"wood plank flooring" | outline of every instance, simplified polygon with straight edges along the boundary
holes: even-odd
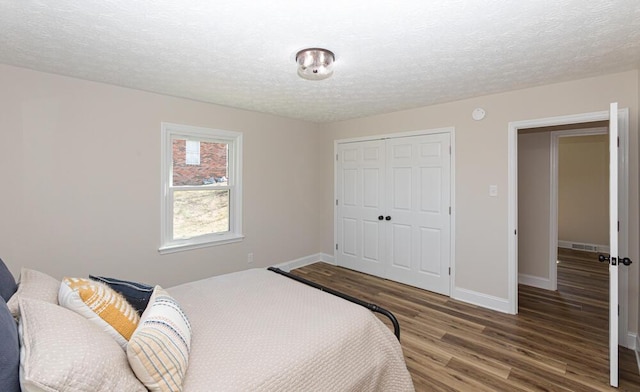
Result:
[[[456,301],[444,296],[324,263],[318,263],[291,271],[318,283],[383,307],[393,312],[401,324],[401,341],[406,361],[417,391],[616,391],[608,385],[608,274],[606,266],[597,262],[596,255],[592,253],[560,250],[558,273],[558,291],[554,292],[521,285],[519,289],[519,315],[512,316]],[[640,391],[640,378],[634,352],[620,347],[620,391]],[[387,319],[381,316],[381,320],[390,325]]]

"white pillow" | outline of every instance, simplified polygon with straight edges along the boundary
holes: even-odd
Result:
[[[10,311],[15,318],[19,317],[19,298],[26,298],[37,299],[54,304],[58,304],[58,292],[60,281],[44,273],[22,267],[17,290],[7,303]]]
[[[137,327],[140,317],[134,307],[120,294],[104,283],[84,278],[71,278],[65,277],[60,284],[58,298],[60,305],[65,307],[83,316],[93,322],[110,335],[119,343],[123,350],[126,349],[127,342]]]
[[[119,391],[146,392],[146,388],[139,382],[131,370],[125,353],[111,337],[82,316],[60,306],[36,300],[23,298],[19,305],[21,314],[19,330],[21,344],[20,361],[20,379],[22,392],[83,391],[108,392]]]
[[[156,286],[148,305],[141,318],[140,323],[127,345],[127,356],[132,369],[140,381],[146,386],[149,391],[175,392],[182,391],[182,384],[188,365],[191,337],[191,326],[185,314],[175,300],[164,290],[160,286]]]

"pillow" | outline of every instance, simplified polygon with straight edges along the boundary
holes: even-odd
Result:
[[[58,297],[60,305],[72,310],[90,320],[114,338],[120,345],[125,350],[127,342],[135,330],[140,320],[139,316],[135,309],[128,303],[124,297],[103,283],[83,278],[71,278],[65,277],[60,285]]]
[[[12,295],[16,292],[17,286],[14,277],[8,269],[4,262],[0,258],[0,295],[4,300],[5,302],[9,300]]]
[[[17,325],[6,304],[4,298],[0,297],[0,387],[0,391],[7,392],[20,392],[19,377],[19,346]]]
[[[94,391],[98,392],[117,391],[147,391],[137,379],[128,365],[126,355],[114,340],[85,318],[63,307],[32,299],[25,298],[20,300],[21,317],[20,322],[20,381],[23,392],[58,391]]]
[[[154,287],[141,283],[100,276],[89,275],[90,279],[104,283],[108,285],[113,289],[124,296],[127,301],[136,309],[139,314],[143,313],[147,306],[150,298],[153,292]]]
[[[140,381],[151,391],[173,392],[182,390],[182,384],[188,364],[191,336],[191,326],[186,316],[176,301],[164,290],[160,286],[156,286],[148,306],[143,314],[139,325],[127,345],[127,356],[132,369]]]
[[[58,304],[58,293],[60,282],[56,279],[44,273],[26,268],[22,268],[16,293],[10,298],[7,304],[11,312],[14,317],[19,317],[19,298],[26,298],[37,299],[54,304]]]

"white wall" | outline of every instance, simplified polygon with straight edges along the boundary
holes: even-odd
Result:
[[[563,241],[609,246],[609,194],[608,190],[609,178],[609,144],[608,135],[592,135],[577,137],[563,137],[558,140],[558,239]]]
[[[455,127],[456,168],[455,181],[456,202],[455,207],[455,268],[454,287],[494,298],[508,299],[507,242],[509,237],[507,216],[508,154],[508,122],[609,110],[609,102],[619,102],[620,108],[630,108],[630,220],[630,258],[638,259],[638,88],[638,70],[491,95],[421,108],[322,125],[324,171],[321,177],[324,191],[322,212],[324,237],[321,251],[333,253],[333,141],[339,139],[414,130],[430,129],[451,126]],[[637,328],[638,290],[638,262],[629,269],[633,283],[630,289],[630,327],[634,332]],[[483,107],[488,114],[483,121],[472,121],[471,112],[476,107]],[[489,197],[488,190],[490,184],[497,184],[499,191],[498,197]]]
[[[318,207],[321,203],[321,187],[316,178],[320,162],[317,150],[318,128],[315,124],[218,106],[6,66],[0,66],[0,175],[2,190],[0,198],[0,255],[16,275],[21,265],[41,270],[59,278],[65,275],[85,276],[90,273],[135,279],[167,286],[222,273],[274,264],[318,253]],[[164,255],[158,253],[160,234],[160,125],[162,121],[244,132],[244,222],[245,240],[239,243]],[[254,264],[247,264],[247,252],[254,252]]]
[[[549,281],[549,265],[550,241],[549,233],[550,223],[550,202],[551,198],[550,175],[550,148],[551,136],[549,132],[518,134],[518,270],[520,275],[527,275]]]

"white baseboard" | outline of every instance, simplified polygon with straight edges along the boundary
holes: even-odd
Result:
[[[636,334],[631,332],[627,332],[626,340],[622,342],[622,346],[627,348],[631,350],[636,350],[640,348],[637,344],[637,342],[638,338]]]
[[[299,268],[318,262],[323,262],[335,265],[335,260],[333,256],[325,253],[319,253],[307,256],[298,259],[285,262],[273,266],[288,272],[294,269]]]
[[[497,297],[461,288],[453,288],[450,296],[451,298],[486,308],[504,313],[510,313],[509,302],[507,299]]]
[[[585,251],[599,253],[609,253],[610,249],[609,245],[593,244],[584,243],[576,242],[572,241],[558,240],[558,247],[562,248],[582,250]],[[581,249],[585,246],[590,247],[595,247],[595,250],[591,249]]]
[[[530,286],[547,290],[553,290],[551,283],[549,279],[526,274],[518,274],[518,283],[521,284]]]
[[[637,362],[639,371],[640,371],[640,336],[637,335],[635,341],[635,350],[634,350],[636,357]]]

